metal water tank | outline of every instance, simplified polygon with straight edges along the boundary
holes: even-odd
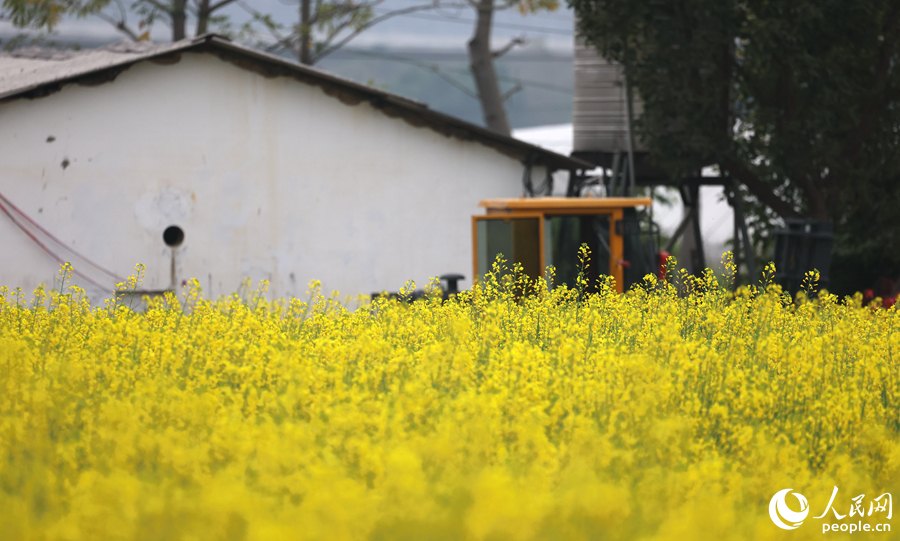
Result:
[[[574,61],[573,157],[577,157],[605,168],[615,168],[614,157],[618,154],[624,159],[628,152],[628,94],[623,67],[604,58],[594,46],[587,44],[583,38],[576,35]],[[652,163],[639,131],[633,131],[633,158],[637,185],[647,185],[671,183],[667,173]],[[641,117],[643,104],[636,92],[632,89],[631,104],[631,116],[632,126]]]
[[[607,153],[628,152],[628,114],[627,91],[622,67],[603,58],[593,46],[585,43],[584,39],[578,36],[575,41],[574,64],[574,107],[573,116],[574,132],[573,151],[578,152],[602,152]],[[632,119],[639,118],[641,106],[639,99],[632,99]],[[634,150],[637,152],[645,150],[636,137]]]

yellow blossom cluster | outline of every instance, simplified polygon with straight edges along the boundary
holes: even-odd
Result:
[[[180,298],[170,294],[136,309],[126,294],[92,308],[79,288],[66,285],[67,266],[53,292],[38,291],[30,302],[18,290],[0,289],[0,538],[10,540],[512,540],[817,539],[822,535],[820,513],[837,486],[833,508],[845,516],[853,497],[900,490],[900,314],[828,295],[789,297],[770,284],[736,290],[710,272],[697,279],[674,273],[666,284],[649,277],[627,294],[618,295],[609,282],[552,287],[497,268],[484,282],[448,301],[431,294],[420,300],[377,300],[352,311],[314,289],[306,300],[267,301],[264,291],[212,301],[203,299],[195,281]],[[773,525],[768,509],[773,494],[787,487],[805,495],[812,511],[805,523],[789,533]],[[122,289],[137,288],[140,272]]]

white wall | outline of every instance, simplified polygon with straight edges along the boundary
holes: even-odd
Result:
[[[476,205],[481,198],[520,196],[523,164],[477,143],[459,141],[384,115],[367,104],[348,106],[317,89],[286,78],[266,79],[208,55],[190,53],[170,67],[144,62],[124,71],[114,82],[92,87],[70,85],[45,98],[0,103],[0,192],[52,233],[99,264],[126,276],[137,262],[147,265],[146,289],[170,287],[171,249],[162,242],[162,230],[173,224],[184,228],[186,241],[176,251],[176,281],[197,276],[208,297],[234,292],[243,278],[271,280],[270,296],[303,296],[310,279],[321,279],[325,290],[353,294],[399,289],[407,278],[424,287],[429,276],[460,271],[471,285],[471,215],[483,212]],[[51,283],[59,265],[6,218],[0,214],[0,285],[19,286],[30,292],[39,282]]]

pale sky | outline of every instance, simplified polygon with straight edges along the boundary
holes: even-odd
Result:
[[[375,47],[455,50],[463,52],[473,30],[474,10],[463,2],[463,7],[448,7],[437,10],[399,16],[372,27],[353,40],[350,45],[358,47]],[[493,35],[496,46],[500,46],[513,37],[525,36],[531,47],[539,47],[562,53],[571,53],[573,46],[573,13],[562,4],[556,12],[545,12],[524,16],[514,9],[496,13]],[[86,38],[115,40],[122,36],[108,23],[95,17],[80,20],[66,20],[58,26],[57,36],[62,39],[82,39]],[[297,0],[245,0],[245,4],[272,15],[275,20],[288,24],[296,21],[298,8]],[[376,16],[392,10],[430,3],[413,0],[387,0],[375,10]],[[154,40],[165,41],[171,31],[160,21],[155,25],[151,34]],[[225,8],[234,21],[247,20],[247,12],[236,4]],[[7,39],[19,31],[6,21],[0,21],[0,39]],[[445,5],[460,5],[453,0],[448,0]],[[138,21],[137,16],[130,16],[128,21]]]

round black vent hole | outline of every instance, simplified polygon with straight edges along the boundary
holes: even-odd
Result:
[[[174,225],[166,228],[163,234],[163,239],[166,245],[172,247],[180,246],[184,240],[184,231],[179,227]]]

